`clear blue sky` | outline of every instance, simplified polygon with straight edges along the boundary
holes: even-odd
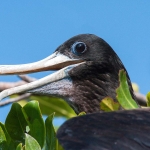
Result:
[[[59,1],[61,0],[53,1],[47,0],[43,1],[39,0],[25,1],[13,1],[9,0],[0,2],[0,64],[12,64],[27,63],[39,60],[48,56],[62,43],[69,38],[75,35],[83,33],[92,33],[98,35],[108,42],[120,57],[127,69],[132,81],[139,84],[141,93],[146,94],[150,89],[150,23],[150,1],[146,0],[118,0],[114,1],[108,0],[94,0],[96,1],[89,0]],[[10,105],[6,107],[0,108],[0,121],[4,122],[7,113],[10,108]],[[0,81],[16,81],[19,79],[15,76],[0,76]],[[40,73],[32,74],[33,77],[41,78],[51,72],[47,72],[45,73]]]

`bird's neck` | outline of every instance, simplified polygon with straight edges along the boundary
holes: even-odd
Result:
[[[113,70],[115,69],[108,67],[107,69],[103,63],[104,66],[100,66],[99,64],[86,64],[85,66],[78,68],[75,69],[73,73],[72,71],[71,77],[73,82],[73,89],[72,98],[73,106],[76,107],[76,113],[82,112],[83,111],[87,113],[99,112],[100,111],[100,103],[102,99],[109,96],[110,97],[114,100],[116,101],[116,89],[119,85],[119,80],[118,73],[119,75],[119,70]],[[133,95],[132,87],[130,87],[130,91],[132,94],[130,95]],[[131,86],[131,83],[129,83],[130,85],[128,86]]]

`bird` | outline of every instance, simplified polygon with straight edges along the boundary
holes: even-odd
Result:
[[[121,61],[118,56],[108,43],[101,38],[95,35],[91,34],[81,34],[71,38],[59,46],[52,55],[38,62],[29,64],[19,65],[13,66],[15,65],[4,65],[0,66],[0,74],[18,74],[49,70],[60,70],[49,76],[53,76],[53,80],[49,79],[42,79],[37,82],[41,82],[36,85],[36,82],[25,85],[25,89],[22,88],[13,93],[24,92],[28,92],[38,94],[50,95],[63,98],[73,109],[78,115],[80,112],[91,113],[102,111],[100,108],[100,103],[102,99],[106,97],[111,97],[115,101],[117,101],[116,96],[116,89],[119,85],[119,79],[118,75],[120,70],[122,69],[126,71],[128,85],[132,98],[137,102],[134,94],[129,76],[126,69]],[[14,94],[11,92],[4,92],[9,93]],[[8,95],[3,94],[7,97]]]
[[[59,46],[51,55],[44,59],[34,63],[17,65],[0,65],[0,74],[21,74],[51,70],[58,70],[56,72],[36,81],[17,87],[5,90],[0,93],[0,99],[16,93],[29,93],[47,95],[63,98],[73,109],[76,113],[85,112],[87,115],[74,118],[64,123],[57,132],[57,136],[62,146],[67,150],[76,150],[74,149],[82,150],[86,149],[87,150],[93,149],[100,150],[109,149],[114,150],[123,149],[134,149],[138,150],[137,145],[141,148],[149,149],[149,144],[146,142],[150,142],[147,132],[149,121],[145,123],[144,122],[148,116],[149,110],[145,111],[145,109],[124,110],[121,106],[119,111],[111,112],[103,112],[100,108],[100,103],[103,98],[110,97],[115,101],[117,101],[116,96],[116,90],[119,85],[119,70],[123,69],[126,73],[130,94],[137,104],[136,96],[134,94],[130,78],[126,69],[122,62],[118,56],[108,43],[101,38],[93,34],[80,34],[71,38]],[[144,132],[141,134],[137,134],[143,128]],[[130,146],[127,147],[128,143]]]

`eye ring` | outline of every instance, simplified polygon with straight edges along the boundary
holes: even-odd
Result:
[[[76,42],[72,45],[71,50],[75,55],[82,55],[87,49],[87,47],[85,43],[83,42]]]

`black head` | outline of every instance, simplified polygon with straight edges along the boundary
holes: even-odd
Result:
[[[123,64],[117,55],[111,47],[102,39],[92,34],[82,34],[74,37],[68,40],[58,47],[56,51],[62,54],[67,56],[71,59],[77,59],[85,62],[85,63],[75,67],[68,72],[68,73],[72,80],[73,84],[73,86],[72,91],[69,91],[71,99],[72,99],[73,106],[77,107],[79,112],[84,110],[85,112],[89,113],[99,111],[99,104],[102,99],[108,96],[114,98],[112,99],[116,100],[116,89],[119,85],[118,77],[119,71],[119,70],[124,69],[126,72],[129,86],[132,97],[135,99],[129,76]]]
[[[86,61],[105,61],[111,59],[115,59],[111,57],[114,55],[116,55],[116,54],[109,45],[108,43],[107,43],[102,39],[95,35],[91,34],[81,34],[76,36],[75,36],[65,42],[56,49],[56,52],[58,52],[62,54],[67,56],[72,59],[78,59]]]

